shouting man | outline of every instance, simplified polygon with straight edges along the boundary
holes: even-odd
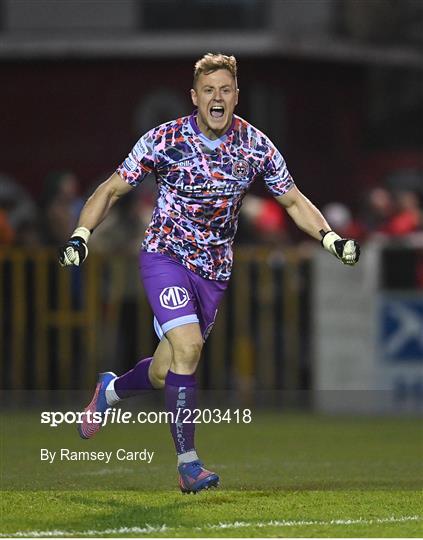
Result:
[[[160,125],[141,137],[125,160],[111,177],[99,186],[82,209],[77,227],[68,242],[60,250],[60,264],[65,265],[79,265],[87,258],[89,237],[118,199],[140,184],[150,172],[154,172],[158,186],[158,199],[140,251],[140,274],[150,304],[154,313],[154,326],[160,342],[153,356],[139,361],[133,369],[119,377],[110,372],[100,374],[92,401],[85,410],[102,413],[122,399],[147,390],[164,389],[167,410],[177,417],[178,409],[193,410],[196,406],[196,370],[204,343],[213,325],[219,304],[227,287],[233,260],[232,247],[242,200],[252,183],[259,178],[300,229],[322,242],[322,246],[347,265],[353,265],[359,260],[359,246],[354,240],[342,239],[332,231],[321,213],[296,187],[281,154],[264,134],[233,112],[238,102],[237,66],[235,57],[208,53],[196,63],[191,98],[195,108],[193,114]],[[206,469],[198,458],[194,438],[194,423],[172,422],[171,431],[177,454],[180,489],[184,492],[195,492],[219,484],[218,475]],[[79,428],[80,436],[86,439],[94,436],[101,424],[93,422],[87,414]]]

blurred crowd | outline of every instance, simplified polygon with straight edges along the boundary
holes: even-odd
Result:
[[[0,173],[0,246],[19,246],[23,247],[44,246],[57,247],[67,241],[75,228],[82,208],[86,200],[100,182],[95,183],[84,191],[80,180],[74,172],[62,171],[49,174],[46,178],[38,200],[34,199],[23,186],[6,175]],[[144,231],[150,220],[155,198],[152,182],[135,190],[118,202],[112,209],[108,217],[97,229],[90,242],[90,250],[101,253],[112,249],[116,252],[135,252],[139,247]]]
[[[66,241],[74,229],[83,204],[95,188],[95,184],[85,192],[81,189],[82,184],[76,174],[70,171],[62,171],[48,175],[38,200],[34,200],[23,186],[6,175],[0,173],[0,246],[37,246],[41,245],[57,247]],[[355,208],[351,208],[343,203],[334,201],[320,208],[332,228],[342,236],[354,238],[362,242],[374,238],[401,238],[423,232],[423,171],[401,171],[385,179],[383,183],[357,195]],[[115,205],[107,218],[97,229],[90,242],[90,250],[102,253],[112,250],[116,253],[137,253],[144,231],[150,220],[156,196],[156,189],[153,179],[149,179]],[[250,194],[245,197],[241,213],[237,241],[241,243],[265,243],[273,245],[295,243],[292,226],[284,210],[273,198]]]

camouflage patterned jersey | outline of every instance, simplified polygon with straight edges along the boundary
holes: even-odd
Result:
[[[232,124],[224,136],[216,140],[208,140],[198,128],[195,111],[191,116],[183,117],[156,127],[141,137],[125,160],[117,169],[118,174],[132,186],[137,186],[150,172],[154,172],[158,185],[158,200],[150,223],[146,231],[142,249],[146,251],[163,253],[177,259],[186,267],[205,278],[213,280],[229,280],[232,264],[232,245],[237,228],[238,216],[243,198],[254,179],[262,177],[271,195],[278,196],[286,193],[294,184],[281,154],[266,136],[243,119],[234,115]]]

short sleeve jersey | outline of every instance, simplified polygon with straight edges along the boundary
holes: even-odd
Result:
[[[236,231],[242,200],[251,184],[258,178],[262,178],[271,194],[277,196],[285,194],[294,184],[281,154],[266,136],[243,119],[234,115],[232,124],[225,135],[215,141],[208,140],[198,129],[195,111],[191,116],[183,117],[154,128],[140,138],[126,159],[117,169],[118,174],[133,187],[137,186],[150,172],[154,172],[158,185],[158,199],[141,248],[148,252],[167,254],[176,259],[187,268],[205,278],[213,280],[229,280],[233,259],[232,245]]]

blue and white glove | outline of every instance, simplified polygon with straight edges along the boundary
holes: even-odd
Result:
[[[341,261],[343,264],[353,266],[358,262],[360,255],[360,246],[354,239],[344,239],[332,231],[326,231],[328,232],[321,231],[322,238],[321,242],[324,248],[330,252]]]
[[[59,263],[63,266],[68,266],[72,265],[79,266],[84,262],[88,254],[88,250],[87,243],[91,234],[91,233],[86,227],[77,227],[67,243],[59,248]]]

